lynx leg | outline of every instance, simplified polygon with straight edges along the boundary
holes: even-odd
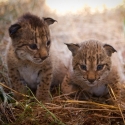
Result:
[[[76,89],[71,83],[70,85],[70,76],[68,72],[66,76],[65,76],[63,81],[61,85],[61,89],[63,94],[67,94],[72,92],[77,91],[77,87]]]
[[[50,67],[49,65],[47,66],[42,70],[41,71],[41,75],[40,73],[41,77],[41,81],[39,85],[37,87],[36,95],[37,99],[43,102],[50,102],[51,100],[50,93],[50,89],[52,78],[52,67]]]
[[[13,89],[18,92],[20,93],[20,94],[14,93],[14,97],[18,100],[20,100],[24,98],[21,94],[26,94],[27,94],[27,90],[26,85],[23,81],[24,80],[21,80],[19,73],[17,69],[12,69],[14,68],[10,69],[9,74],[10,80],[12,85],[12,89]]]

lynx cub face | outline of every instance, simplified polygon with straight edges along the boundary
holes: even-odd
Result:
[[[12,40],[12,44],[10,44],[9,49],[7,53],[7,63],[9,75],[12,84],[12,88],[22,93],[26,93],[27,92],[26,87],[27,86],[31,89],[39,100],[46,101],[50,100],[49,95],[50,86],[52,81],[52,66],[51,61],[49,55],[49,51],[51,44],[51,40],[50,36],[49,25],[54,23],[55,21],[54,19],[50,18],[43,18],[41,19],[38,17],[29,13],[28,13],[19,18],[17,22],[9,27],[9,34]],[[19,95],[15,95],[16,97],[20,99]]]
[[[118,76],[117,77],[117,72],[114,71],[111,60],[112,53],[116,52],[116,50],[111,46],[107,44],[102,44],[102,43],[95,40],[90,40],[85,42],[84,42],[79,45],[77,44],[67,44],[67,45],[69,49],[72,53],[73,57],[72,62],[72,70],[65,78],[63,82],[62,87],[64,91],[64,93],[69,90],[71,91],[77,86],[90,93],[95,95],[100,96],[105,95],[107,92],[106,84],[111,84],[112,86],[112,83],[116,84]],[[64,89],[64,87],[68,87],[66,86],[70,87]],[[68,85],[67,83],[68,81]]]
[[[41,20],[38,18],[32,15],[33,16],[26,14],[28,15],[25,15],[21,18],[19,20],[16,24],[12,25],[11,26],[9,29],[9,33],[11,38],[13,39],[12,43],[15,51],[16,56],[22,60],[28,60],[34,63],[39,64],[43,62],[49,55],[49,51],[51,43],[49,28],[48,26],[54,22],[56,20],[54,20],[50,18],[43,18],[43,20]]]
[[[96,41],[88,41],[90,42],[86,42],[82,43],[80,47],[78,46],[76,46],[77,51],[78,52],[74,53],[73,62],[73,66],[74,74],[75,74],[80,77],[84,81],[87,86],[94,86],[98,84],[98,81],[105,79],[105,78],[109,73],[111,69],[111,57],[110,57],[113,52],[116,52],[116,50],[112,47],[109,45],[103,45],[100,43]],[[68,46],[71,51],[70,45],[68,45]]]

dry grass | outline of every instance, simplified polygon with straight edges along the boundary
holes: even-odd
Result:
[[[53,100],[52,103],[47,103],[44,105],[40,102],[33,96],[27,96],[23,95],[25,100],[17,101],[11,97],[12,93],[5,93],[1,87],[0,90],[0,125],[61,125],[125,125],[125,91],[124,93],[125,88],[124,84],[121,85],[122,91],[121,99],[117,100],[116,96],[111,87],[109,87],[111,97],[107,100],[104,98],[92,98],[87,101],[79,101],[73,98],[69,95],[62,95],[56,94],[56,96],[53,96]],[[69,14],[62,16],[57,15],[52,12],[51,13],[44,3],[46,1],[42,0],[37,1],[33,0],[22,1],[16,0],[15,2],[3,3],[0,4],[0,42],[1,40],[0,47],[1,56],[0,67],[0,85],[4,87],[6,90],[10,90],[4,83],[9,84],[9,80],[8,80],[6,68],[4,66],[4,53],[6,44],[10,40],[8,35],[7,30],[10,24],[14,22],[16,18],[23,14],[26,10],[35,14],[39,16],[43,16],[47,17],[48,16],[52,17],[58,21],[58,23],[51,26],[52,41],[65,42],[72,42],[76,43],[91,38],[98,39],[104,42],[109,43],[114,45],[117,50],[120,50],[119,53],[123,53],[121,60],[121,64],[122,64],[124,68],[124,55],[125,57],[124,50],[125,42],[124,38],[123,25],[125,14],[125,8],[124,4],[118,8],[111,10],[107,10],[103,13],[98,12],[94,14],[90,13],[89,9],[85,9],[78,14],[77,15]],[[11,90],[13,92],[19,93],[13,90]],[[59,90],[57,90],[57,93],[60,93]]]
[[[44,105],[40,102],[33,96],[23,100],[19,102],[15,100],[13,100],[17,102],[10,103],[5,105],[6,104],[1,103],[0,111],[1,113],[1,118],[0,122],[7,123],[11,125],[17,125],[15,124],[23,125],[21,124],[30,125],[50,125],[48,124],[57,125],[97,125],[101,124],[106,125],[125,125],[125,120],[124,118],[125,114],[125,110],[123,105],[119,102],[116,103],[116,105],[108,104],[105,103],[105,99],[100,98],[102,99],[100,100],[96,98],[91,99],[93,100],[85,101],[71,100],[70,96],[68,95],[61,95],[59,96],[53,97],[53,102],[44,104]],[[113,102],[116,101],[116,96],[112,89],[112,93],[113,97],[111,99]],[[114,96],[115,98],[114,100],[113,100]],[[21,93],[16,92],[19,94]]]

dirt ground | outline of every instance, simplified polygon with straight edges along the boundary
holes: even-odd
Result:
[[[4,53],[7,44],[10,40],[8,33],[8,27],[16,20],[18,16],[25,12],[25,10],[31,11],[38,16],[51,17],[57,20],[58,22],[51,26],[50,25],[52,40],[58,43],[76,43],[84,41],[90,39],[96,39],[101,41],[112,45],[116,48],[118,57],[120,61],[121,69],[123,73],[122,75],[124,78],[125,56],[125,26],[124,22],[125,14],[125,6],[123,5],[114,9],[110,10],[104,9],[106,10],[102,13],[97,12],[91,15],[89,8],[84,9],[77,14],[73,14],[69,13],[65,15],[57,15],[53,12],[50,12],[48,8],[44,5],[45,0],[39,0],[44,3],[42,3],[42,9],[39,10],[40,6],[39,7],[39,2],[34,4],[32,2],[32,0],[29,0],[32,4],[24,4],[24,0],[21,4],[25,8],[18,8],[19,5],[11,3],[7,4],[0,4],[1,9],[0,14],[0,52],[1,60],[5,59],[4,58]],[[35,97],[23,100],[19,102],[13,101],[10,103],[4,104],[5,100],[0,99],[0,125],[59,125],[125,125],[125,108],[123,107],[105,104],[104,102],[100,102],[89,100],[91,101],[80,101],[72,100],[66,95],[60,95],[53,97],[53,103],[48,103],[44,105],[38,101]],[[1,61],[1,77],[0,79],[1,83],[8,82],[4,78],[4,74],[5,70]],[[11,7],[7,10],[6,7]],[[2,95],[0,92],[0,97]]]

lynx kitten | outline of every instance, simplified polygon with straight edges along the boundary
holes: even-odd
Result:
[[[50,87],[52,80],[52,66],[51,61],[49,56],[49,52],[51,44],[51,40],[50,36],[49,25],[54,23],[55,21],[54,19],[50,18],[43,18],[41,19],[38,17],[29,13],[27,13],[18,19],[18,21],[14,24],[10,26],[9,30],[9,34],[12,40],[12,42],[9,47],[7,55],[7,63],[10,80],[12,84],[12,88],[17,91],[22,93],[26,93],[27,91],[26,86],[27,86],[31,89],[38,99],[44,101],[50,101],[49,93]],[[15,97],[18,99],[22,98],[20,96],[15,94]]]
[[[117,51],[110,45],[106,44],[102,44],[101,42],[94,40],[91,40],[83,42],[80,44],[67,44],[67,46],[72,53],[73,56],[72,61],[72,70],[69,72],[68,72],[63,81],[62,85],[62,89],[63,93],[69,93],[73,91],[80,90],[82,89],[84,91],[91,94],[91,95],[100,96],[98,97],[106,95],[108,92],[107,85],[110,85],[113,89],[116,95],[119,95],[120,90],[119,89],[119,83],[118,85],[119,77],[117,72],[117,68],[112,65],[111,58],[112,54]]]

